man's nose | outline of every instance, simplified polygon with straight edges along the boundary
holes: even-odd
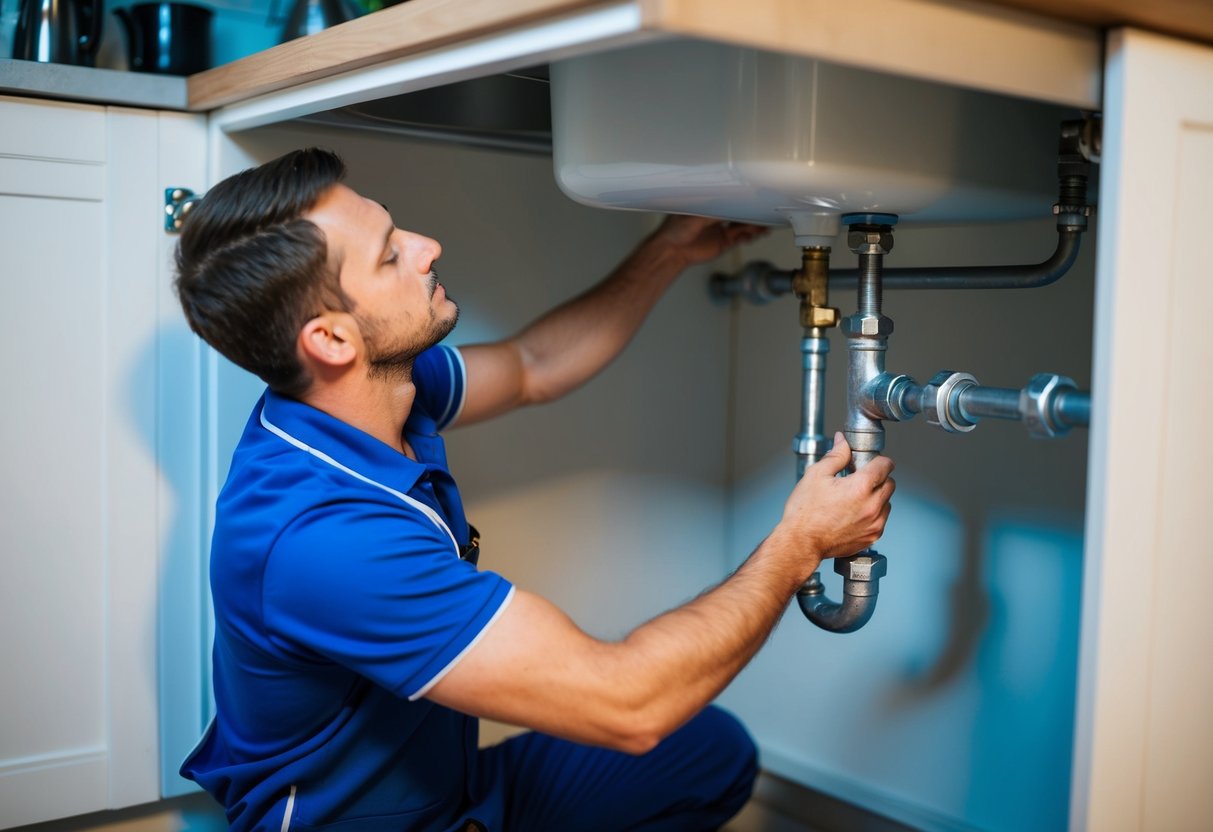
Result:
[[[411,234],[410,246],[417,250],[419,264],[425,272],[431,271],[433,262],[440,258],[442,251],[442,247],[435,239],[418,234]]]

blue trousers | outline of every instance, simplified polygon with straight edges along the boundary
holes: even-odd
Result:
[[[486,803],[497,817],[483,819],[491,832],[702,832],[719,828],[748,801],[757,771],[757,753],[751,737],[732,715],[710,706],[646,754],[637,756],[578,744],[535,733],[523,734],[480,752],[481,772],[491,784],[492,795]]]

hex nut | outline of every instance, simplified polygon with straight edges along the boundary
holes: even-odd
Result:
[[[848,232],[848,245],[854,253],[867,254],[887,254],[894,248],[894,238],[892,232],[888,230],[884,231],[853,229]]]
[[[1026,428],[1032,438],[1053,438],[1067,434],[1070,428],[1057,422],[1053,415],[1053,407],[1056,396],[1063,390],[1076,389],[1076,385],[1071,378],[1049,373],[1041,373],[1032,377],[1027,386],[1021,390],[1019,408]]]
[[[866,582],[871,581],[875,582],[887,574],[887,559],[883,556],[876,553],[863,553],[845,558],[836,558],[834,564],[834,571],[845,579]]]
[[[837,326],[839,322],[840,312],[837,308],[830,307],[814,306],[803,304],[801,308],[801,326],[808,327],[830,328]]]
[[[856,314],[843,318],[841,329],[847,337],[886,337],[894,332],[894,324],[892,319],[883,315],[876,316]]]

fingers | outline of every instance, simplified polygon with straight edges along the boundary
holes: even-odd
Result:
[[[849,477],[865,483],[868,489],[874,490],[880,487],[884,482],[888,481],[895,465],[888,457],[878,456]]]
[[[834,445],[818,462],[811,466],[810,471],[819,471],[830,477],[835,476],[847,467],[851,461],[851,449],[845,438],[841,432],[836,432],[834,436]]]
[[[751,241],[766,234],[770,231],[770,227],[746,223],[727,223],[722,227],[729,245],[733,245]]]

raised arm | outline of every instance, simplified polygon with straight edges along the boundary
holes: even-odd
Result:
[[[883,456],[846,478],[834,478],[849,462],[851,451],[839,433],[833,450],[807,472],[789,499],[780,524],[729,579],[698,598],[639,627],[620,642],[601,642],[580,631],[562,611],[538,596],[518,591],[513,602],[470,652],[429,693],[427,698],[464,712],[530,728],[580,742],[642,754],[698,712],[720,692],[762,646],[793,595],[824,558],[853,554],[876,540],[883,531],[893,490],[892,463]]]
[[[462,425],[484,420],[523,405],[556,400],[590,379],[619,354],[669,285],[689,266],[708,261],[741,242],[752,239],[765,231],[761,227],[686,216],[672,216],[650,235],[604,280],[579,296],[546,313],[515,336],[499,342],[460,347],[467,370],[467,399],[457,424]]]

